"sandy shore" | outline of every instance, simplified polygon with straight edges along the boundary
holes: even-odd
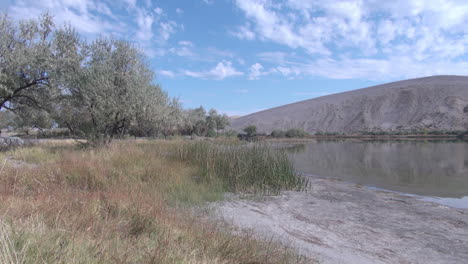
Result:
[[[286,192],[279,196],[266,198],[260,201],[235,199],[217,205],[217,212],[224,220],[242,228],[250,229],[267,239],[273,237],[297,249],[300,253],[325,263],[468,263],[468,209],[457,209],[429,202],[421,201],[416,198],[395,193],[370,189],[358,185],[326,179],[313,179],[311,181],[311,189],[307,192]]]

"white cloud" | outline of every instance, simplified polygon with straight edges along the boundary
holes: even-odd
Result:
[[[132,8],[136,6],[136,4],[137,0],[124,0],[124,3],[125,1],[128,5],[128,6],[132,7]]]
[[[31,1],[22,1],[12,5],[7,8],[7,11],[13,18],[24,19],[36,18],[46,10],[48,10],[54,17],[56,23],[58,24],[69,23],[79,31],[86,34],[94,34],[110,32],[117,34],[124,32],[126,28],[121,23],[115,22],[111,22],[105,17],[112,19],[111,13],[109,7],[103,3],[96,4],[89,0],[57,2],[58,1],[49,1],[43,2],[29,0]],[[99,13],[98,16],[91,11],[95,11]]]
[[[197,78],[208,79],[222,80],[229,77],[240,76],[244,74],[244,73],[237,70],[232,66],[232,62],[224,60],[220,62],[215,66],[215,67],[210,70],[206,71],[190,71],[186,70],[181,73],[184,74],[184,75]]]
[[[304,73],[300,68],[296,67],[289,67],[279,66],[271,70],[274,72],[282,74],[284,76],[292,78],[292,77],[296,77],[303,73]]]
[[[254,63],[249,69],[249,77],[247,77],[251,80],[254,80],[258,79],[262,76],[268,74],[262,70],[265,68],[259,63]]]
[[[193,47],[193,43],[190,41],[179,41],[178,44],[182,46],[184,46]]]
[[[169,49],[170,52],[178,56],[183,57],[192,57],[192,58],[197,56],[196,53],[193,52],[191,48],[194,45],[190,42],[184,41],[180,41],[179,44],[179,46],[175,47]]]
[[[240,39],[251,40],[255,39],[255,33],[248,27],[250,26],[240,26],[237,31],[233,32],[231,34]]]
[[[173,71],[167,70],[161,70],[157,72],[159,75],[164,76],[170,78],[174,78],[176,75]]]
[[[166,41],[170,38],[173,33],[175,33],[177,24],[176,23],[172,21],[167,21],[169,22],[162,22],[159,24],[160,28],[159,32],[159,36],[162,40]]]
[[[153,35],[153,32],[152,27],[154,22],[154,18],[152,14],[146,14],[143,12],[139,12],[137,19],[138,31],[136,32],[136,36],[139,40],[146,41],[152,39]]]
[[[192,51],[193,46],[194,46],[192,42],[184,40],[185,41],[180,41],[178,42],[178,46],[170,48],[169,51],[171,53],[181,57],[188,57],[192,58],[192,59],[197,57],[197,55],[196,53]]]
[[[322,44],[314,38],[309,37],[305,37],[302,35],[313,35],[310,29],[301,34],[294,27],[293,21],[290,20],[288,16],[285,16],[275,10],[273,5],[268,4],[272,2],[259,0],[236,0],[237,6],[244,11],[246,17],[250,19],[255,26],[255,29],[261,38],[268,40],[294,48],[298,48],[301,47],[312,53],[328,54],[328,50],[324,48]]]
[[[256,58],[241,57],[240,51],[233,52],[215,43],[201,49],[190,41],[174,39],[177,33],[184,30],[183,25],[169,18],[170,13],[178,19],[184,11],[177,7],[174,13],[153,5],[150,0],[121,0],[116,2],[88,0],[18,0],[6,6],[6,11],[14,18],[35,18],[45,10],[49,10],[57,24],[69,23],[89,39],[102,35],[111,35],[136,41],[149,57],[166,55],[177,56],[199,61],[218,63],[213,69],[205,71],[185,71],[186,75],[208,79],[220,79],[243,75],[250,79],[257,79],[262,76],[275,74],[291,78],[301,78],[305,76],[317,76],[340,79],[352,78],[379,79],[401,78],[435,74],[467,74],[468,42],[468,0],[395,0],[389,1],[357,0],[232,0],[245,17],[238,25],[233,25],[229,33],[242,40],[273,43],[266,52],[259,53]],[[231,62],[235,62],[243,71],[235,69]],[[214,0],[202,0],[208,4],[213,4]],[[171,72],[177,76],[183,74]]]
[[[160,16],[164,13],[163,9],[159,7],[156,7],[154,10],[155,13]]]
[[[434,75],[468,75],[468,62],[451,62],[447,61],[433,62],[429,68],[425,62],[414,62],[411,58],[403,57],[392,57],[388,59],[362,59],[346,58],[336,59],[326,58],[306,63],[302,63],[298,62],[275,67],[267,72],[279,74],[289,78],[297,78],[301,76],[310,76],[323,77],[333,79],[352,79],[357,78],[382,81],[400,78],[411,78]]]
[[[243,32],[247,29],[251,31],[250,35],[262,41],[276,43],[305,55],[292,56],[285,52],[266,52],[257,55],[262,61],[272,64],[271,68],[265,72],[280,74],[290,78],[308,75],[340,79],[353,78],[380,79],[413,77],[436,74],[467,74],[468,38],[468,1],[456,0],[400,0],[386,1],[364,0],[291,0],[280,1],[270,0],[235,0],[236,4],[248,20],[238,27],[235,36],[248,40]]]

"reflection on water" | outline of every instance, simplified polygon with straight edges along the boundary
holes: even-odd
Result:
[[[292,146],[286,148],[290,154],[298,171],[308,174],[337,178],[356,183],[396,191],[426,196],[452,198],[460,198],[468,196],[468,143],[459,141],[346,141],[320,141]]]

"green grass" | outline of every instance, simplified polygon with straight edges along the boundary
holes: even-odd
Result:
[[[233,144],[215,143],[203,141],[183,143],[178,146],[176,158],[182,161],[187,162],[199,168],[201,180],[213,183],[221,183],[225,190],[232,192],[263,193],[264,194],[277,194],[282,190],[300,190],[306,187],[307,183],[305,179],[299,176],[295,171],[291,161],[287,157],[286,153],[281,150],[274,149],[264,144]]]

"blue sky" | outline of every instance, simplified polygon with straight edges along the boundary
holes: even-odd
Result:
[[[0,8],[15,18],[33,18],[48,10],[59,23],[71,23],[85,38],[92,39],[100,35],[111,35],[132,41],[143,50],[157,75],[157,80],[171,96],[179,97],[185,108],[201,106],[215,108],[230,115],[241,115],[284,104],[329,94],[402,79],[440,74],[468,75],[468,1],[464,0],[211,0],[105,0],[101,1],[83,0],[0,0]]]

